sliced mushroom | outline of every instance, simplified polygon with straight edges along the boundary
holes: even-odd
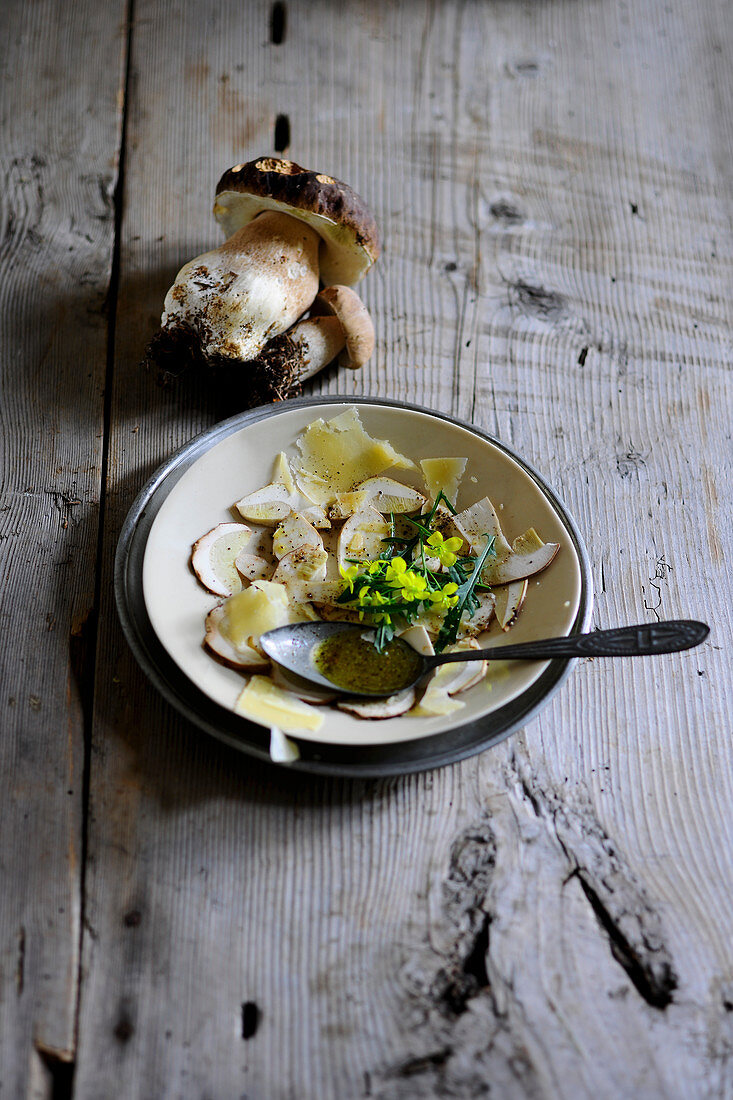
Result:
[[[434,653],[434,648],[428,632],[424,626],[420,625],[416,626],[412,626],[400,632],[399,636],[410,645],[418,652],[426,656],[432,656]]]
[[[503,533],[495,510],[489,498],[485,497],[471,507],[452,517],[449,525],[468,541],[472,553],[479,554],[486,544],[486,536],[494,537],[494,555],[487,560],[482,571],[481,582],[487,585],[507,584],[530,576],[540,571],[550,564],[559,549],[559,544],[542,542],[533,527],[519,537],[510,545]]]
[[[259,555],[249,553],[245,550],[240,553],[236,558],[235,563],[237,570],[245,580],[252,582],[256,580],[271,580],[275,567],[274,563]]]
[[[314,606],[317,610],[319,618],[325,621],[347,622],[352,623],[358,623],[363,621],[363,613],[343,605],[330,602],[319,603],[314,600]]]
[[[317,530],[300,514],[291,511],[287,517],[279,524],[273,535],[273,552],[276,558],[281,559],[293,551],[306,546],[323,550],[323,541]]]
[[[343,526],[339,537],[337,554],[339,566],[346,568],[351,558],[361,561],[369,561],[379,558],[384,548],[384,539],[389,536],[389,525],[382,515],[372,507],[366,507],[349,518]]]
[[[493,591],[495,599],[495,614],[498,622],[503,631],[508,631],[514,624],[525,599],[528,587],[528,580],[526,578],[504,585],[495,587]]]
[[[251,651],[258,651],[259,636],[266,631],[304,619],[302,611],[292,599],[284,585],[258,579],[248,587],[229,597],[207,617],[206,644],[221,655],[233,653],[243,655],[246,660],[235,663],[250,665]]]
[[[446,691],[439,687],[433,687],[430,683],[422,697],[413,708],[411,713],[416,716],[425,717],[447,716],[465,707],[465,702],[452,698]]]
[[[485,677],[489,662],[473,660],[465,662],[440,666],[436,673],[435,680],[439,682],[439,686],[452,696],[473,687]],[[449,648],[450,652],[475,651],[481,647],[474,637],[465,641],[459,642]]]
[[[217,185],[214,214],[228,235],[223,245],[192,260],[182,268],[166,297],[160,331],[148,347],[148,357],[172,377],[191,363],[225,370],[244,398],[249,384],[252,397],[266,400],[285,396],[294,380],[285,369],[269,374],[247,366],[260,354],[267,343],[289,329],[306,312],[317,294],[320,279],[330,283],[356,284],[380,253],[375,222],[359,196],[346,184],[322,174],[310,172],[289,161],[263,157],[228,170]],[[236,368],[237,377],[231,378],[231,368]]]
[[[275,482],[260,488],[237,501],[235,506],[243,518],[255,523],[266,525],[273,525],[281,522],[286,519],[298,502],[297,494],[290,492],[287,486],[281,482]]]
[[[468,543],[472,554],[479,554],[485,545],[487,536],[494,538],[494,552],[496,560],[502,560],[511,553],[511,548],[502,531],[494,506],[487,496],[470,507],[453,516],[450,524]]]
[[[482,572],[482,583],[490,585],[508,584],[531,576],[545,569],[555,557],[559,549],[559,543],[544,543],[533,528],[514,540],[510,554],[502,561],[488,560]]]
[[[326,512],[330,520],[335,523],[342,522],[365,507],[369,499],[369,491],[359,490],[339,494],[327,505]]]
[[[340,580],[308,581],[295,579],[287,586],[291,596],[299,604],[312,603],[320,608],[331,607],[340,607],[344,606],[337,603],[338,598],[344,590],[344,583]]]
[[[392,718],[407,712],[414,704],[416,695],[414,687],[386,698],[366,701],[355,699],[345,699],[338,702],[337,707],[342,710],[364,719],[376,720]]]
[[[495,600],[493,592],[481,592],[477,594],[479,606],[470,617],[464,612],[459,629],[459,637],[472,637],[486,630],[494,616]]]
[[[272,579],[276,583],[281,583],[287,586],[296,582],[318,582],[325,581],[328,555],[322,547],[302,545],[281,558]]]
[[[191,565],[200,582],[212,593],[222,596],[228,596],[242,589],[242,581],[235,564],[236,558],[253,537],[249,526],[237,523],[221,523],[199,539],[192,547]]]
[[[355,491],[367,493],[370,507],[385,515],[391,513],[400,514],[416,512],[422,507],[426,500],[425,496],[413,488],[385,476],[369,478],[360,485]]]
[[[326,509],[322,506],[317,504],[308,504],[307,506],[298,508],[297,510],[301,517],[318,530],[326,530],[330,529],[332,525]]]

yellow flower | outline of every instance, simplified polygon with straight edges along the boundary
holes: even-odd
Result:
[[[386,581],[393,587],[399,587],[401,582],[399,578],[404,575],[407,569],[407,565],[404,559],[400,557],[394,557],[389,563],[385,576]]]
[[[359,613],[360,619],[363,619],[364,611],[368,610],[376,622],[382,622],[391,623],[391,618],[388,612],[380,610],[380,606],[388,602],[387,598],[377,591],[370,591],[368,587],[364,586],[360,590],[357,597],[360,608]]]
[[[452,537],[445,540],[440,532],[436,531],[427,539],[427,544],[433,552],[434,556],[438,558],[442,565],[448,568],[455,564],[457,557],[457,551],[461,548],[463,540],[459,537]]]
[[[359,567],[356,565],[352,565],[345,568],[339,564],[339,573],[346,583],[350,592],[354,592],[354,583],[359,573]]]
[[[400,588],[402,598],[407,602],[424,599],[427,594],[427,583],[424,577],[410,570],[399,575],[395,581],[391,582],[391,587]]]
[[[436,590],[429,593],[429,598],[435,610],[444,611],[454,606],[458,603],[458,596],[455,594],[458,588],[457,584],[453,582],[449,582],[439,590]]]

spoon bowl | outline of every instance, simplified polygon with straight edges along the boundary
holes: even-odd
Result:
[[[708,625],[692,620],[671,620],[528,642],[517,645],[504,644],[482,649],[422,655],[401,638],[394,638],[380,654],[373,645],[374,630],[367,625],[341,622],[306,622],[279,627],[262,635],[259,642],[269,658],[288,672],[318,687],[347,695],[374,698],[384,698],[415,685],[436,667],[445,663],[488,660],[567,658],[586,656],[644,656],[680,651],[700,644],[709,634]]]

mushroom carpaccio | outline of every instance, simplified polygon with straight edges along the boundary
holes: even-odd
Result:
[[[324,718],[319,703],[335,704],[362,719],[392,718],[404,714],[422,717],[450,715],[466,704],[456,697],[477,684],[487,670],[485,662],[457,663],[443,666],[418,688],[380,700],[336,701],[282,680],[260,645],[261,634],[281,626],[313,620],[361,622],[372,632],[387,603],[371,599],[374,583],[390,594],[388,621],[392,616],[395,632],[423,655],[445,647],[447,616],[456,615],[448,647],[458,652],[478,649],[477,637],[495,620],[503,631],[512,628],[527,593],[527,580],[547,567],[560,549],[558,543],[544,543],[532,527],[509,543],[503,532],[494,506],[487,496],[457,512],[442,490],[450,485],[455,502],[468,460],[451,456],[421,459],[420,466],[386,440],[370,436],[353,406],[329,420],[317,418],[299,435],[290,454],[281,451],[275,458],[272,480],[233,503],[243,523],[220,522],[195,542],[190,562],[201,584],[214,595],[226,597],[206,616],[204,646],[217,659],[250,678],[232,705],[239,714],[290,733],[319,727]],[[476,594],[471,601],[466,589],[469,578]]]
[[[147,347],[146,358],[160,369],[163,381],[170,382],[188,368],[207,369],[225,393],[232,411],[283,398],[296,392],[303,381],[334,360],[355,370],[367,361],[374,348],[374,330],[368,311],[352,287],[361,280],[380,254],[377,226],[364,201],[348,185],[325,174],[309,171],[289,160],[263,157],[227,170],[217,184],[213,215],[227,234],[223,244],[192,259],[181,268],[165,299],[160,328]]]

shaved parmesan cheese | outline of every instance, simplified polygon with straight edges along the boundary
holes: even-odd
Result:
[[[373,438],[364,429],[357,410],[353,407],[327,422],[320,418],[314,421],[296,441],[302,456],[299,470],[301,485],[315,503],[325,504],[338,494],[351,491],[367,479],[378,475],[392,467],[403,469],[415,468],[410,459],[396,451],[388,441]]]
[[[261,675],[253,675],[237,699],[234,708],[235,712],[260,724],[288,733],[302,731],[317,731],[323,723],[324,719],[323,713],[274,684],[269,677]]]
[[[431,501],[435,501],[440,491],[455,505],[461,480],[463,476],[467,462],[467,458],[429,458],[420,461],[426,488]]]

